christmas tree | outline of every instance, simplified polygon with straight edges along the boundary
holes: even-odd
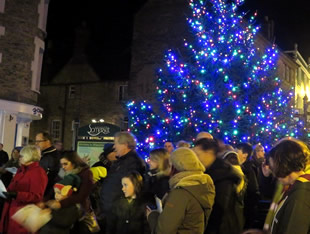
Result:
[[[280,86],[281,81],[276,74],[276,65],[278,57],[278,52],[275,45],[264,49],[257,48],[254,42],[259,29],[255,24],[255,15],[245,20],[245,14],[237,11],[243,0],[228,1],[224,0],[188,0],[193,15],[186,19],[194,36],[191,41],[183,40],[187,51],[187,56],[181,56],[171,50],[167,51],[165,58],[165,68],[159,70],[156,79],[156,97],[157,101],[156,110],[145,102],[136,104],[132,102],[128,105],[129,111],[129,129],[137,136],[141,152],[162,145],[167,140],[175,142],[181,140],[194,141],[197,134],[202,131],[206,131],[230,144],[235,144],[241,142],[261,143],[268,148],[276,141],[285,136],[296,136],[297,132],[294,127],[291,103],[293,91],[283,91]],[[149,139],[150,135],[153,139],[150,145]],[[148,108],[141,108],[144,104]]]

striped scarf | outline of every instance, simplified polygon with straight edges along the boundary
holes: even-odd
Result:
[[[276,188],[272,203],[271,204],[268,212],[266,217],[263,229],[265,231],[270,231],[273,220],[277,211],[284,202],[290,189],[291,189],[292,185],[290,186],[284,186],[280,183],[278,182],[276,186]],[[310,180],[310,175],[309,166],[307,171],[306,169],[306,173],[308,174],[301,175],[297,180],[303,182],[309,182]]]

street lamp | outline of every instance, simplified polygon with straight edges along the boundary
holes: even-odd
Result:
[[[308,110],[308,106],[310,105],[310,101],[308,101],[308,98],[306,94],[303,99],[303,101],[304,107],[303,105],[304,116],[305,128],[308,129],[308,123],[307,119],[308,119],[307,117],[309,113],[310,115],[310,112],[306,111]]]

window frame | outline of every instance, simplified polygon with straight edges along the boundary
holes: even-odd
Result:
[[[40,2],[38,6],[38,15],[39,13],[38,28],[40,29],[44,32],[46,32],[47,18],[48,13],[48,9],[49,1],[51,0],[40,0]]]
[[[5,9],[5,0],[0,0],[0,13],[4,13]]]
[[[51,129],[50,133],[51,131],[51,136],[52,136],[54,140],[61,140],[62,127],[61,123],[62,125],[62,121],[58,119],[53,119],[52,121],[51,119],[51,124],[50,129]],[[58,126],[58,130],[56,127],[55,129],[56,123],[59,124]],[[55,132],[57,131],[58,131],[56,135]],[[58,134],[58,138],[57,136]]]
[[[45,45],[44,41],[37,37],[35,37],[34,44],[35,44],[34,59],[32,62],[31,67],[32,75],[31,90],[35,92],[40,93],[40,88],[41,76],[43,59],[45,47]]]
[[[125,85],[121,85],[119,86],[118,99],[120,101],[126,101],[128,98],[128,86],[126,83]]]
[[[68,88],[68,98],[70,99],[74,99],[76,96],[76,86],[74,85],[70,85]]]

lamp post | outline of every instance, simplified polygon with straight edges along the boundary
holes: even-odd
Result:
[[[303,105],[304,117],[303,115],[305,126],[307,132],[308,130],[308,120],[307,122],[308,117],[307,119],[308,114],[310,114],[307,110],[308,110],[308,107],[310,103],[308,100],[308,98],[306,94],[303,99],[303,101],[304,107]]]

